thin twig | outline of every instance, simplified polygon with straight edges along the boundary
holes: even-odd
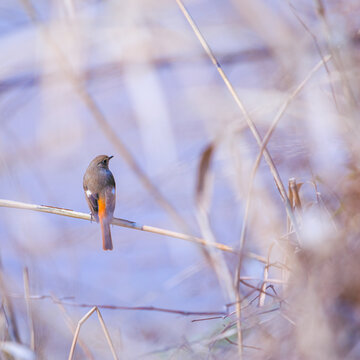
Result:
[[[66,306],[78,307],[83,308],[96,307],[100,309],[116,310],[135,311],[150,311],[161,312],[180,315],[187,316],[212,316],[221,315],[225,316],[227,314],[226,311],[189,311],[156,307],[152,306],[129,306],[107,305],[100,305],[80,303],[61,301],[62,304]]]
[[[79,303],[67,301],[62,298],[61,299],[57,298],[52,295],[32,295],[28,297],[33,300],[43,300],[47,299],[51,300],[54,304],[60,304],[64,306],[67,306],[83,308],[91,308],[96,307],[99,309],[115,310],[132,311],[148,311],[161,312],[186,316],[226,316],[228,313],[228,311],[190,311],[174,309],[163,308],[151,306],[122,306],[116,305],[94,304]],[[20,298],[24,298],[24,296],[20,294],[10,294],[9,297]]]
[[[246,286],[256,290],[260,293],[264,293],[268,296],[278,299],[279,299],[279,296],[271,294],[266,291],[265,291],[260,288],[248,283],[249,282],[247,282],[243,280],[241,280],[240,283],[244,284]]]
[[[225,317],[223,316],[215,316],[211,317],[204,318],[198,319],[194,319],[190,321],[192,322],[198,322],[212,320],[218,319],[222,319]]]
[[[242,276],[241,275],[240,280],[249,281],[247,280],[261,281],[265,283],[282,284],[284,284],[284,281],[280,279],[276,279],[270,278],[263,279],[249,276]],[[267,265],[266,265],[267,267],[269,266]]]

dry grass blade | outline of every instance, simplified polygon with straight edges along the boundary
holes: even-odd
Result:
[[[29,324],[30,336],[30,349],[35,352],[35,337],[34,324],[32,311],[31,307],[30,296],[29,275],[28,269],[26,266],[23,271],[24,287],[25,298]]]
[[[68,358],[68,360],[72,360],[73,358],[76,345],[80,330],[82,324],[86,322],[95,311],[96,311],[101,325],[110,348],[114,359],[117,360],[118,358],[115,351],[114,347],[105,324],[100,313],[100,312],[96,306],[95,306],[79,320],[74,336],[70,351]]]
[[[291,204],[292,205],[294,209],[298,209],[301,210],[302,208],[302,206],[300,198],[299,191],[302,185],[302,183],[297,184],[296,179],[294,178],[290,178],[289,181],[289,197]]]
[[[210,143],[203,152],[201,158],[198,168],[197,176],[196,197],[196,203],[197,207],[196,211],[196,215],[201,232],[203,237],[210,243],[216,244],[217,242],[209,221],[209,214],[211,203],[212,186],[210,166],[215,149],[215,143]],[[204,247],[203,249],[206,257],[209,261],[217,276],[219,283],[228,302],[234,301],[234,291],[231,274],[222,253],[217,252],[214,247]]]
[[[206,200],[207,196],[206,195],[208,184],[207,178],[211,160],[216,146],[212,143],[210,143],[203,152],[201,158],[198,170],[197,179],[196,193],[197,203],[201,206],[207,208]]]
[[[17,324],[13,308],[13,305],[8,296],[8,292],[4,281],[2,263],[0,259],[0,288],[2,296],[2,308],[6,319],[7,325],[7,329],[8,335],[12,342],[17,343],[21,343]]]
[[[289,200],[290,198],[291,205],[294,211],[298,214],[302,211],[302,206],[300,198],[299,191],[302,185],[302,183],[298,184],[297,183],[295,178],[290,178],[288,182]],[[291,222],[290,222],[288,218],[288,223],[287,225],[288,229],[292,230]]]

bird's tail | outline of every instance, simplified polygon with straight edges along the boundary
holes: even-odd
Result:
[[[111,236],[110,227],[110,223],[106,217],[100,217],[100,221],[102,236],[103,246],[103,250],[113,250],[112,238]]]

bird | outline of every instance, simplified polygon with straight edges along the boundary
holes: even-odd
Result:
[[[113,250],[113,244],[110,229],[110,225],[115,208],[116,194],[116,186],[114,177],[112,173],[109,169],[109,161],[114,156],[101,155],[97,155],[90,163],[83,177],[83,187],[85,194],[86,200],[90,209],[92,217],[98,222],[100,222],[103,245],[103,250]]]

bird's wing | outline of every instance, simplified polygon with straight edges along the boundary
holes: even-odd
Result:
[[[96,221],[98,221],[98,199],[99,197],[97,193],[91,193],[91,191],[85,186],[84,185],[85,196],[89,207],[93,216],[95,217]]]

